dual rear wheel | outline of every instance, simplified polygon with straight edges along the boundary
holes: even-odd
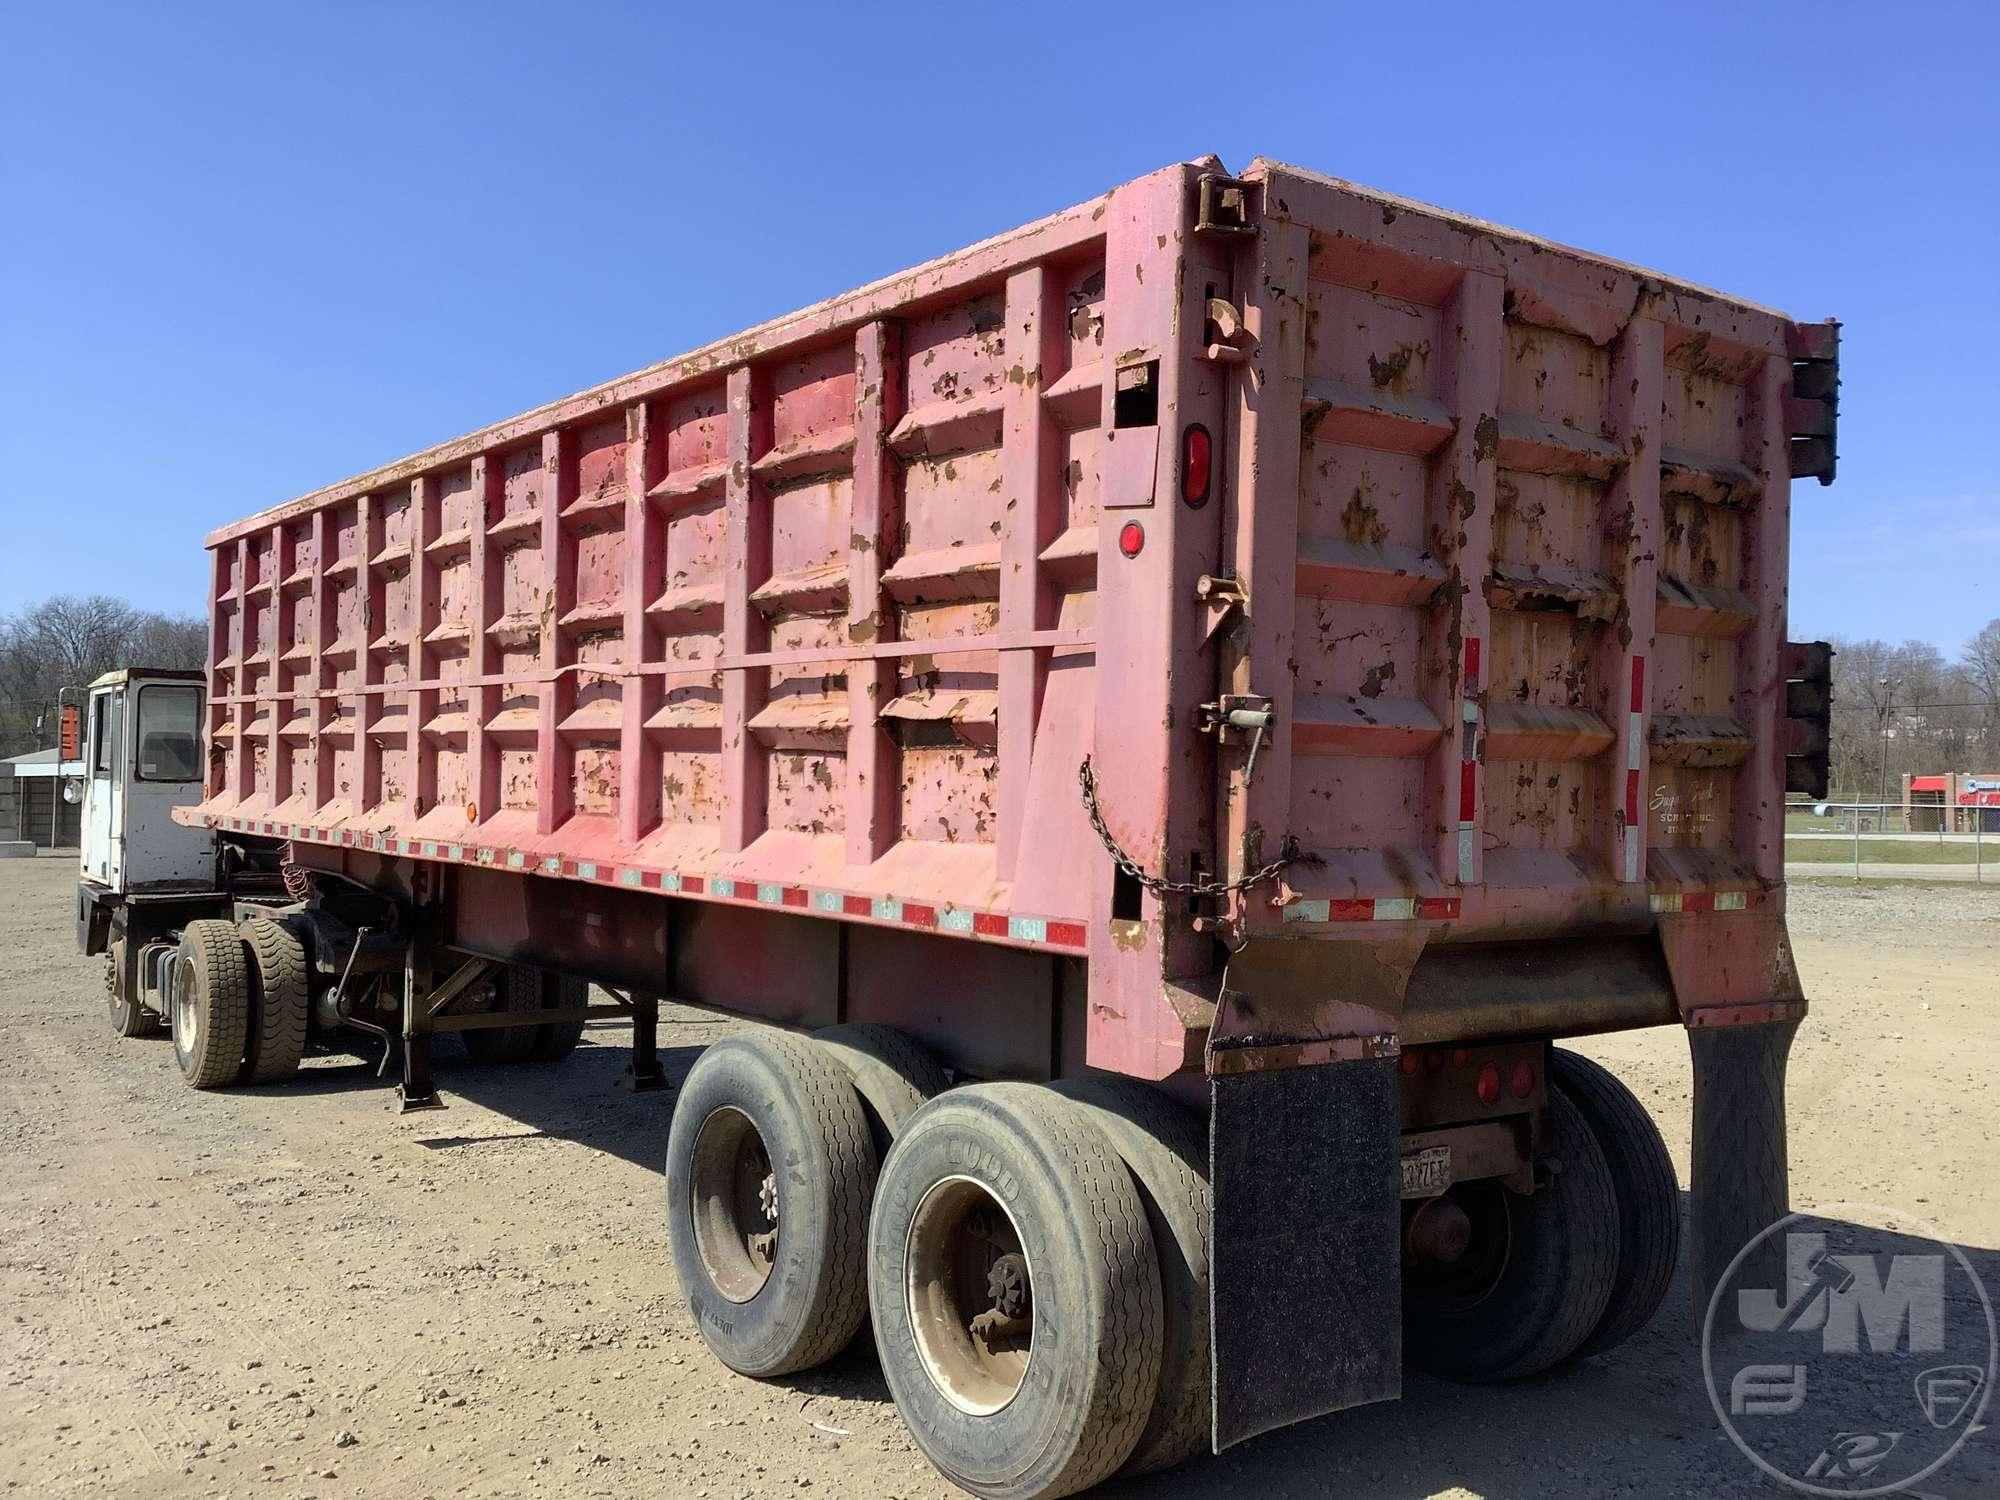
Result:
[[[882,1027],[845,1027],[808,1039],[769,1033],[739,1035],[710,1046],[688,1075],[670,1132],[666,1182],[669,1238],[676,1269],[706,1343],[727,1366],[764,1377],[810,1368],[847,1346],[867,1319],[896,1405],[920,1448],[949,1479],[981,1496],[1034,1497],[1068,1495],[1114,1475],[1163,1468],[1201,1449],[1207,1434],[1207,1218],[1205,1147],[1198,1123],[1155,1092],[1119,1079],[1047,1087],[981,1083],[944,1092],[945,1074],[904,1036]]]

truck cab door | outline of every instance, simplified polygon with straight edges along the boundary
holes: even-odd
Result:
[[[114,890],[122,889],[123,720],[125,694],[122,687],[106,687],[92,693],[89,703],[86,773],[82,818],[82,871],[85,879]]]

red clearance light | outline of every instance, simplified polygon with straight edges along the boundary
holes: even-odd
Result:
[[[1208,501],[1212,483],[1212,440],[1206,428],[1199,424],[1190,424],[1184,431],[1181,489],[1184,502],[1192,509],[1200,509]]]
[[[1138,522],[1126,522],[1119,532],[1118,544],[1121,551],[1127,558],[1135,557],[1142,551],[1145,541],[1144,530]]]
[[[1525,1099],[1532,1093],[1535,1085],[1535,1074],[1532,1064],[1526,1060],[1520,1060],[1512,1069],[1509,1082],[1510,1090],[1516,1098]]]
[[[1401,1055],[1399,1063],[1400,1071],[1405,1075],[1413,1075],[1419,1071],[1419,1060],[1415,1051],[1404,1051]]]
[[[1501,1078],[1497,1065],[1489,1062],[1482,1067],[1478,1075],[1476,1085],[1477,1095],[1482,1103],[1491,1105],[1497,1102],[1501,1093]]]

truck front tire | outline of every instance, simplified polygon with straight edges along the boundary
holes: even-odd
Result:
[[[175,961],[171,1022],[177,1063],[187,1084],[198,1089],[213,1089],[235,1082],[241,1072],[248,1038],[250,999],[245,945],[234,924],[221,919],[199,919],[186,925]]]
[[[724,1364],[742,1374],[766,1378],[809,1369],[833,1357],[852,1340],[868,1315],[864,1261],[869,1209],[879,1167],[861,1100],[841,1064],[806,1040],[778,1032],[727,1036],[701,1053],[682,1086],[670,1129],[665,1176],[668,1240],[676,1272],[704,1342]]]
[[[1083,1111],[1044,1087],[999,1082],[955,1089],[927,1104],[907,1123],[885,1164],[869,1232],[869,1289],[878,1353],[896,1405],[916,1443],[947,1479],[989,1500],[1044,1500],[1082,1490],[1115,1474],[1132,1454],[1152,1412],[1160,1377],[1162,1325],[1160,1276],[1144,1203],[1125,1165]]]

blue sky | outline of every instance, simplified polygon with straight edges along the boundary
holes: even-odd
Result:
[[[1214,151],[1234,166],[1263,153],[1643,263],[1809,317],[1845,320],[1841,481],[1795,487],[1793,635],[1918,636],[1951,651],[2000,610],[2000,275],[2000,25],[1994,7],[1793,5],[1557,6],[998,6],[294,5],[108,5],[14,6],[0,29],[0,521],[0,612],[53,592],[106,590],[159,610],[198,611],[206,572],[199,539],[212,526],[1064,206],[1172,160]]]

